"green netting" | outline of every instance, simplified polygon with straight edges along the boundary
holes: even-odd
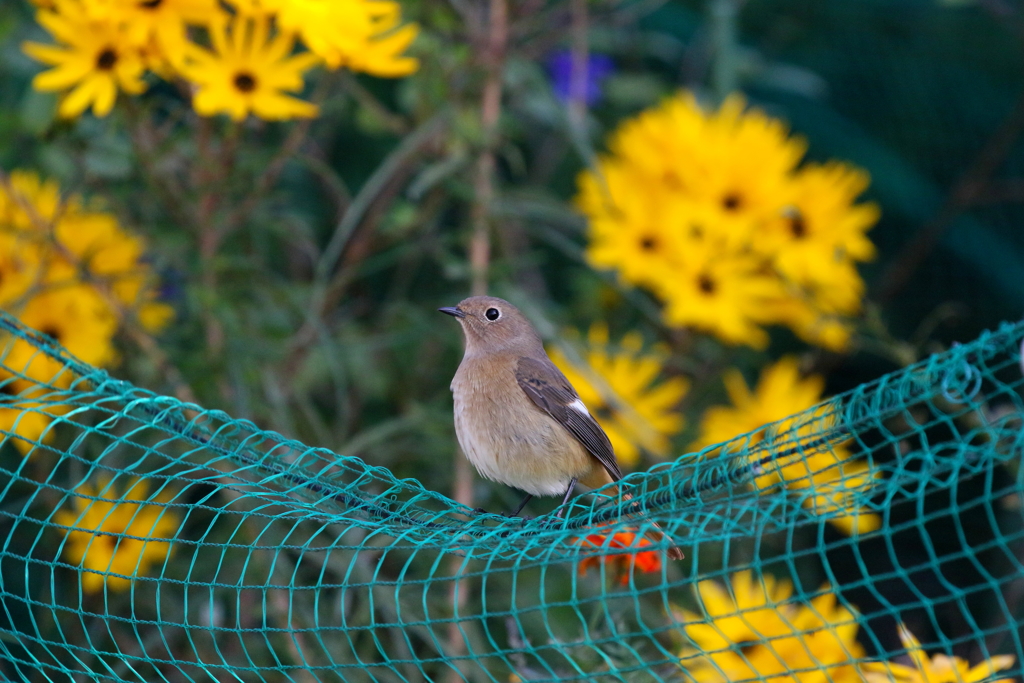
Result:
[[[356,459],[303,445],[224,414],[151,393],[80,363],[4,315],[4,343],[0,517],[2,521],[0,655],[5,676],[20,680],[383,680],[861,680],[853,661],[910,661],[897,633],[902,622],[931,656],[954,655],[974,664],[1011,654],[1016,662],[988,679],[1020,675],[1023,607],[1020,451],[1024,448],[1021,347],[1024,324],[1011,325],[836,398],[785,422],[627,478],[631,501],[595,495],[576,499],[564,518],[512,519],[470,511],[444,496]],[[685,561],[623,565],[623,553],[648,552],[614,547],[614,533],[646,524],[633,514],[642,509],[685,549]],[[121,533],[83,533],[89,515],[110,518],[127,510],[140,523]],[[847,477],[822,479],[813,455],[826,452]],[[838,516],[878,515],[879,524],[839,531]],[[44,388],[22,381],[44,361],[54,372]],[[73,550],[87,542],[95,556],[122,560],[93,567]]]

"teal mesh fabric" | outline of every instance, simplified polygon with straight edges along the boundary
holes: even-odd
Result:
[[[512,519],[468,510],[444,496],[355,458],[304,445],[224,414],[143,390],[82,364],[5,315],[0,416],[5,446],[0,452],[0,673],[14,681],[306,681],[805,680],[862,680],[867,661],[912,662],[898,636],[900,623],[921,642],[927,657],[956,656],[971,664],[1001,662],[999,677],[1020,677],[1023,584],[1020,456],[1024,445],[1021,350],[1024,324],[1011,325],[840,396],[786,421],[627,478],[629,498],[592,495],[576,498],[562,518]],[[654,519],[687,553],[684,561],[668,561],[651,546],[617,547],[623,534],[641,530]],[[25,381],[42,367],[52,369],[44,386]],[[763,596],[760,603],[742,598],[747,588]]]

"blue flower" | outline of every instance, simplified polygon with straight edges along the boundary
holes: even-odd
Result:
[[[595,104],[601,97],[601,87],[604,81],[614,70],[613,60],[608,55],[600,54],[590,54],[588,58],[584,100],[588,106]],[[547,67],[551,78],[554,91],[557,97],[564,102],[568,102],[570,97],[572,74],[572,53],[568,50],[561,50],[551,54],[547,61]]]

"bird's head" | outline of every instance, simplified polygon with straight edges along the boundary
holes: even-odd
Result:
[[[455,307],[444,307],[437,310],[457,318],[464,331],[467,355],[518,350],[524,353],[543,346],[540,339],[531,322],[514,306],[501,298],[482,296],[466,298]]]

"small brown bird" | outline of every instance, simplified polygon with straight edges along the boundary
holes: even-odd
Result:
[[[621,480],[622,473],[607,436],[564,375],[550,360],[534,327],[516,307],[501,298],[477,296],[438,310],[457,318],[465,334],[466,352],[451,384],[457,437],[463,451],[482,477],[525,491],[528,495],[511,515],[515,517],[532,497],[564,495],[563,505],[568,501],[577,483],[594,489]],[[673,545],[666,550],[670,558],[683,559],[683,553]],[[647,534],[658,542],[664,538],[656,526]]]

